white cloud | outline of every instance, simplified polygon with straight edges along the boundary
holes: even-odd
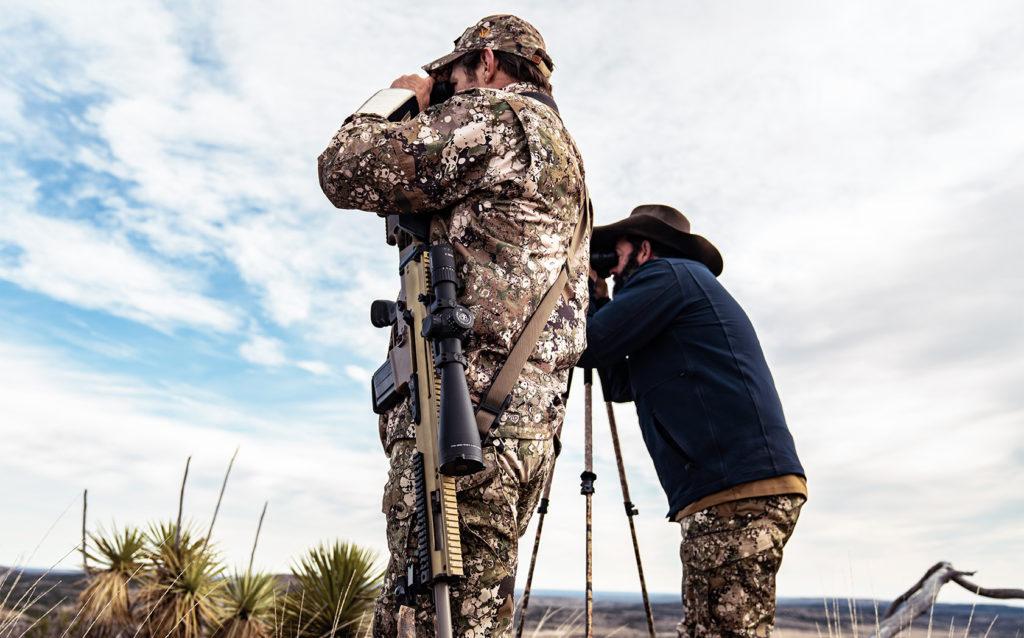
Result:
[[[365,385],[369,384],[372,377],[372,371],[362,367],[354,365],[347,365],[344,369],[347,376],[351,379]]]
[[[257,335],[252,337],[239,347],[239,354],[246,360],[252,363],[269,366],[281,366],[289,361],[284,353],[284,343],[277,339]]]
[[[288,357],[285,351],[286,343],[279,339],[258,335],[253,335],[239,347],[239,353],[243,359],[251,363],[269,367],[277,367],[292,365],[311,374],[319,376],[326,376],[332,374],[332,369],[330,365],[322,361],[316,360],[293,360]]]
[[[233,309],[204,295],[201,280],[177,269],[168,267],[142,254],[124,239],[101,230],[88,223],[51,218],[32,213],[19,211],[11,213],[0,227],[0,242],[17,248],[17,256],[0,262],[0,276],[23,287],[84,308],[101,310],[160,328],[182,325],[224,331],[233,329],[238,321]]]
[[[310,360],[304,360],[302,361],[297,361],[296,366],[314,375],[323,376],[329,375],[332,373],[332,369],[330,365],[322,361]]]
[[[123,378],[95,374],[49,353],[0,342],[0,407],[5,453],[0,460],[0,472],[8,479],[1,493],[8,521],[0,531],[0,564],[9,564],[36,545],[51,522],[80,489],[90,489],[90,525],[117,523],[143,524],[154,519],[174,517],[177,504],[177,489],[186,456],[194,456],[186,500],[186,517],[205,527],[212,511],[226,464],[236,446],[241,448],[215,534],[230,563],[246,561],[261,502],[269,498],[270,506],[256,561],[269,569],[286,571],[289,560],[320,540],[341,537],[381,549],[384,523],[379,520],[379,490],[386,474],[386,457],[379,451],[352,448],[352,429],[373,426],[369,418],[344,419],[355,411],[334,406],[327,415],[293,414],[286,424],[266,414],[233,407],[216,396],[185,398]],[[58,559],[78,537],[75,516],[65,516],[37,554],[38,564]],[[344,482],[341,475],[365,477],[351,485]],[[73,566],[77,559],[72,557],[63,564]]]
[[[104,148],[83,147],[76,156],[93,169],[112,173],[132,185],[130,193],[142,206],[107,198],[123,231],[138,234],[161,254],[187,266],[190,260],[224,259],[239,272],[271,321],[285,328],[301,328],[311,341],[328,346],[344,346],[367,361],[382,356],[387,335],[369,326],[366,309],[370,298],[393,297],[397,286],[390,249],[381,250],[382,222],[369,213],[336,212],[320,193],[315,176],[315,158],[344,115],[323,104],[356,104],[372,84],[371,71],[351,60],[327,73],[327,62],[264,26],[265,12],[227,8],[202,17],[172,14],[161,5],[136,6],[129,20],[108,20],[122,9],[112,4],[99,13],[70,6],[56,7],[27,4],[9,20],[15,25],[39,19],[57,36],[37,43],[21,56],[39,55],[38,62],[59,60],[81,80],[65,90],[97,92],[105,98],[92,106],[79,126],[96,133]],[[326,35],[335,25],[309,20],[310,9],[277,8],[278,20],[307,31],[306,43],[320,40],[310,30]],[[349,15],[346,28],[381,28],[380,16]],[[226,66],[222,69],[192,64],[190,46],[203,47],[203,57]],[[387,51],[397,74],[408,52]],[[260,32],[261,45],[252,42],[252,31]],[[401,24],[402,17],[391,13],[388,20]],[[206,24],[201,34],[189,29]],[[352,80],[361,73],[362,86]],[[419,44],[433,51],[430,41]]]

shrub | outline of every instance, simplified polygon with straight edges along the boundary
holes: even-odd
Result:
[[[203,537],[197,538],[189,528],[178,529],[175,523],[162,523],[151,526],[147,534],[146,562],[138,598],[138,611],[144,635],[154,638],[199,638],[205,629],[217,623],[217,595],[226,583],[221,577],[223,569],[213,548]]]
[[[92,546],[86,549],[87,557],[100,565],[100,569],[89,573],[87,587],[80,592],[78,599],[81,610],[80,624],[92,635],[101,638],[113,637],[129,630],[133,625],[132,603],[129,585],[143,567],[142,561],[145,539],[140,531],[130,526],[119,530],[115,529],[108,534],[102,531],[88,536]]]
[[[283,608],[283,636],[302,638],[330,638],[355,636],[361,628],[369,626],[372,607],[382,579],[382,572],[376,565],[376,554],[350,543],[336,542],[331,545],[322,544],[310,550],[291,570],[297,585],[285,597]]]

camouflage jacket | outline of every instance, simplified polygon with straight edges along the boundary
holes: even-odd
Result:
[[[392,123],[379,116],[356,114],[345,123],[318,160],[322,190],[336,207],[385,213],[418,212],[432,215],[432,241],[446,241],[454,247],[463,285],[458,300],[474,312],[477,320],[465,347],[468,362],[467,375],[474,405],[484,395],[528,320],[566,260],[569,241],[582,212],[584,173],[580,153],[556,113],[546,105],[521,93],[540,90],[530,83],[516,83],[501,89],[475,89],[464,92],[406,122]],[[520,378],[509,407],[493,431],[496,436],[543,439],[549,437],[565,413],[560,394],[565,388],[569,371],[585,348],[585,315],[588,296],[586,260],[580,261]],[[387,449],[395,439],[414,437],[407,404],[382,417],[382,438]],[[588,251],[589,235],[581,250]]]

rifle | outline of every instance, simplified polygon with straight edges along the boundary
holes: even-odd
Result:
[[[449,245],[429,243],[430,215],[390,214],[385,217],[387,244],[399,247],[400,293],[396,301],[378,300],[371,304],[371,324],[392,329],[388,360],[374,373],[371,387],[374,412],[384,414],[403,401],[409,401],[411,417],[416,426],[416,450],[413,460],[415,507],[413,536],[417,547],[407,559],[405,591],[413,596],[432,587],[436,613],[436,634],[442,638],[452,638],[449,582],[464,575],[455,478],[476,473],[484,468],[480,436],[468,390],[462,343],[474,324],[473,313],[457,302],[458,279],[452,249]],[[414,93],[404,89],[386,89],[372,96],[357,112],[379,114],[393,121],[407,120],[419,111]],[[451,94],[451,85],[436,82],[432,102],[445,101]]]
[[[377,300],[371,305],[371,321],[376,327],[392,327],[392,345],[386,362],[373,374],[372,393],[374,411],[382,415],[402,401],[409,401],[412,418],[416,425],[416,450],[414,460],[415,515],[413,520],[416,551],[408,559],[406,590],[414,595],[432,585],[437,618],[437,635],[451,637],[449,581],[464,575],[455,478],[483,470],[481,442],[468,392],[462,343],[475,321],[471,312],[456,302],[457,279],[451,246],[428,244],[429,217],[390,214],[387,218],[387,242],[400,248],[399,269],[402,287],[397,301]]]

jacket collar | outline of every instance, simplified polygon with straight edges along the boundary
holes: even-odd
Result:
[[[529,82],[514,82],[502,88],[501,90],[519,94],[530,92],[536,92],[545,93],[541,88],[534,84]]]

